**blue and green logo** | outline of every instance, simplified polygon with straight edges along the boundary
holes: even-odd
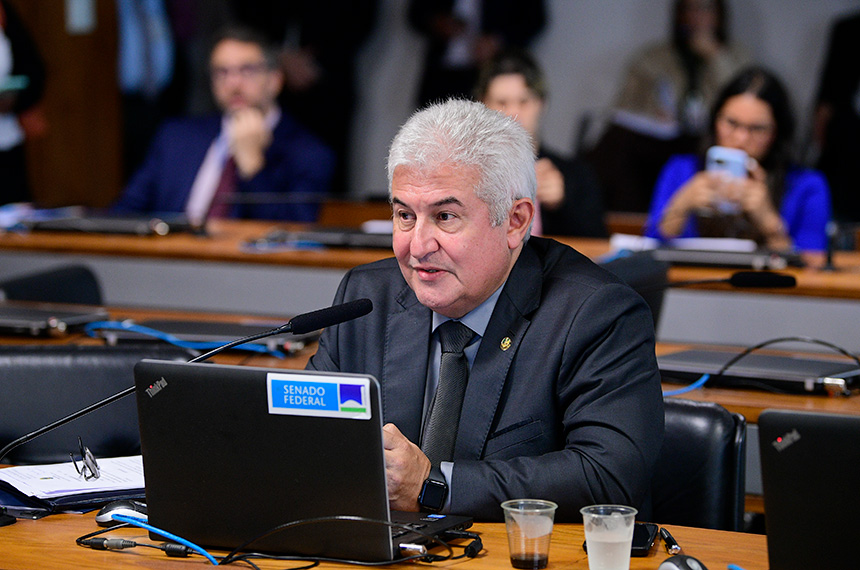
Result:
[[[353,419],[367,419],[371,418],[369,380],[365,378],[349,378],[320,375],[309,376],[286,373],[270,373],[267,378],[268,388],[269,412],[277,414],[348,418]]]

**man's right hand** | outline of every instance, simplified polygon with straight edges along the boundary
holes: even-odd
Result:
[[[257,174],[265,165],[265,152],[272,140],[272,134],[265,121],[263,113],[258,108],[244,108],[236,111],[230,115],[227,132],[231,154],[235,160],[238,172],[242,178],[247,179]]]

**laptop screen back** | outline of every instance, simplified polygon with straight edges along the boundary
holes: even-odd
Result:
[[[856,487],[860,479],[860,417],[843,415],[783,410],[764,410],[758,419],[765,506],[765,516],[770,570],[796,570],[814,568],[842,569],[857,568],[858,558],[856,543],[859,528],[860,499]]]
[[[350,515],[389,521],[388,500],[384,467],[378,382],[370,376],[144,360],[136,366],[135,377],[149,521],[152,525],[202,545],[232,549],[284,523],[329,516]],[[391,532],[387,526],[346,522],[297,525],[269,535],[248,546],[248,550],[368,560],[392,560]]]

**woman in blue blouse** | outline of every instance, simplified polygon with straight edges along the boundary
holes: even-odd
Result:
[[[822,261],[821,251],[826,249],[826,225],[831,216],[829,189],[822,173],[791,164],[790,153],[794,123],[787,94],[778,80],[762,68],[750,68],[743,71],[724,88],[713,106],[708,143],[743,150],[749,157],[747,178],[731,178],[722,173],[704,171],[703,158],[692,155],[679,155],[670,159],[658,178],[646,228],[646,235],[662,239],[681,237],[733,237],[753,239],[762,246],[775,250],[797,249],[804,253],[809,263],[817,265]]]

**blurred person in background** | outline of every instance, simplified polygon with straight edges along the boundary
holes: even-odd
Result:
[[[336,164],[332,192],[345,193],[348,189],[347,176],[353,117],[358,101],[355,73],[357,58],[376,23],[379,0],[290,0],[231,0],[230,7],[237,22],[261,31],[278,50],[280,67],[284,77],[284,86],[279,97],[279,103],[300,123],[324,141],[336,153]]]
[[[45,127],[43,116],[36,106],[43,94],[45,79],[44,65],[36,46],[17,13],[7,1],[0,0],[0,204],[31,201],[32,197],[28,179],[24,144],[26,137],[38,135]]]
[[[814,140],[820,150],[818,166],[828,178],[832,190],[834,218],[839,222],[860,223],[860,57],[860,13],[839,20],[833,27],[818,94],[814,123]]]
[[[540,143],[540,124],[547,102],[547,89],[543,73],[532,57],[526,53],[518,50],[505,52],[493,58],[482,68],[475,90],[475,98],[490,108],[501,112],[516,119],[532,137],[538,159],[536,163],[537,184],[537,201],[540,208],[540,228],[543,235],[556,235],[598,237],[607,237],[600,189],[594,174],[587,164],[575,158],[570,158],[549,150]]]
[[[258,32],[250,28],[232,27],[220,32],[209,55],[212,93],[221,111],[220,115],[171,120],[159,129],[147,158],[113,207],[114,211],[146,213],[184,212],[192,223],[199,224],[208,217],[237,217],[315,222],[321,200],[328,191],[333,168],[333,155],[326,146],[279,107],[276,100],[283,80],[275,51]]]
[[[688,154],[672,157],[659,175],[646,228],[646,235],[662,239],[681,237],[731,237],[755,240],[760,246],[775,250],[800,250],[810,265],[821,265],[827,244],[826,227],[831,215],[829,188],[821,172],[800,167],[792,161],[791,151],[794,133],[794,120],[788,95],[778,79],[763,68],[753,67],[743,71],[726,86],[718,97],[711,113],[710,131],[707,143],[744,151],[748,157],[745,177],[726,176],[724,172],[706,171],[703,156]]]
[[[675,0],[671,23],[671,39],[645,48],[630,63],[614,108],[612,122],[590,155],[605,192],[608,210],[646,212],[654,182],[661,167],[672,154],[695,151],[700,137],[707,131],[708,111],[721,87],[750,61],[745,51],[729,40],[727,7],[723,0]]]
[[[470,98],[477,79],[480,67],[503,50],[510,48],[527,48],[544,26],[546,19],[544,0],[411,0],[408,14],[410,25],[427,39],[428,43],[418,97],[419,107],[451,97]]]

